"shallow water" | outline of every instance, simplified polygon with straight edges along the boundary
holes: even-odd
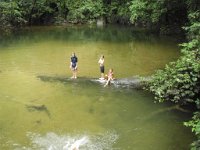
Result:
[[[53,150],[72,149],[78,146],[80,150],[161,150],[187,150],[194,137],[188,128],[184,127],[182,122],[188,120],[191,114],[179,111],[169,104],[153,104],[154,99],[152,95],[146,92],[134,89],[110,86],[105,88],[100,84],[91,81],[90,78],[98,78],[100,74],[97,62],[100,55],[105,54],[105,61],[106,71],[110,68],[114,68],[115,76],[119,78],[131,77],[137,75],[147,76],[153,73],[156,69],[163,68],[166,63],[177,59],[179,52],[176,42],[171,38],[157,36],[130,28],[112,26],[107,28],[85,27],[36,27],[28,28],[13,35],[5,37],[1,37],[0,48],[0,149],[7,150],[19,150],[23,149],[30,150]],[[75,80],[61,80],[71,76],[69,68],[69,59],[72,51],[75,51],[79,60],[79,79]],[[41,80],[40,76],[48,77],[45,80]],[[49,78],[55,78],[60,80],[49,80]]]

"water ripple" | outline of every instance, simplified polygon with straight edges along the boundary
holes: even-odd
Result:
[[[114,132],[107,132],[102,134],[94,135],[85,135],[87,134],[79,135],[73,135],[75,136],[67,135],[57,135],[56,133],[50,132],[43,136],[39,134],[32,133],[28,133],[27,135],[30,139],[31,140],[31,144],[29,147],[19,146],[15,147],[15,150],[23,150],[21,149],[28,150],[120,150],[116,148],[113,148],[114,143],[116,142],[119,136]],[[18,144],[13,144],[14,147],[14,145],[16,146]]]

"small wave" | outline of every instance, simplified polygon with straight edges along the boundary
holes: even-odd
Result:
[[[118,135],[114,132],[107,132],[103,134],[93,135],[77,135],[73,136],[69,135],[57,135],[56,133],[50,132],[52,133],[47,133],[47,134],[43,136],[39,134],[29,133],[27,135],[31,141],[31,143],[29,147],[20,146],[16,147],[15,146],[15,150],[61,150],[116,150],[116,148],[113,148],[113,144],[117,141],[118,137]]]

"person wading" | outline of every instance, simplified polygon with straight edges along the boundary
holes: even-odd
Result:
[[[103,80],[104,78],[104,69],[105,71],[104,64],[104,56],[102,54],[98,62],[100,66],[100,70],[101,76],[99,79]]]
[[[70,66],[71,71],[72,69],[72,74],[73,74],[71,78],[76,79],[77,77],[78,61],[78,59],[74,52],[73,52],[71,57]]]

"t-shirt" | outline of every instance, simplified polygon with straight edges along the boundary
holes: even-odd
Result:
[[[75,56],[73,56],[71,57],[72,67],[75,67],[77,62],[78,62],[78,58]]]
[[[103,66],[104,64],[104,59],[99,59],[98,64],[99,62],[100,66]]]
[[[78,62],[78,58],[76,56],[72,56],[74,57],[71,57],[71,62],[73,63],[77,63]]]

